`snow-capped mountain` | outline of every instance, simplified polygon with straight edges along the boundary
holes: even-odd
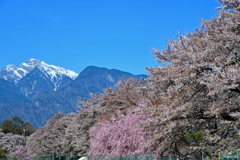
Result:
[[[8,65],[3,68],[0,72],[0,78],[12,82],[16,83],[22,78],[36,67],[48,77],[50,77],[52,81],[56,83],[57,80],[60,79],[61,76],[67,76],[74,80],[78,75],[78,74],[74,72],[63,68],[58,66],[50,65],[40,60],[32,58],[32,59],[29,60],[21,64],[16,66],[12,65]]]
[[[54,86],[49,88],[45,91],[53,90],[57,91],[56,90],[66,85],[76,78],[78,74],[70,70],[68,70],[58,66],[50,65],[40,60],[33,58],[21,64],[16,66],[12,65],[8,65],[3,68],[0,72],[0,79],[3,79],[7,81],[16,85],[20,90],[20,91],[26,95],[34,95],[31,93],[37,93],[39,90],[34,86],[42,85],[44,81],[45,82],[48,81],[49,86]],[[31,74],[38,74],[38,76],[34,76]],[[36,69],[40,71],[36,73]],[[51,84],[49,84],[49,80]]]
[[[65,114],[72,112],[76,112],[76,107],[79,106],[79,97],[86,98],[90,98],[90,93],[103,93],[103,88],[113,87],[122,78],[133,78],[144,81],[147,75],[134,75],[130,73],[114,69],[110,69],[93,66],[87,66],[73,81],[69,76],[61,74],[61,76],[55,71],[55,79],[58,80],[57,85],[62,86],[54,92],[55,86],[52,80],[51,76],[44,67],[37,67],[36,63],[31,63],[31,61],[39,62],[39,60],[32,59],[19,66],[6,66],[5,69],[1,71],[2,77],[5,76],[13,81],[19,78],[16,84],[10,83],[3,79],[0,79],[0,123],[6,119],[10,119],[14,116],[21,117],[24,121],[28,121],[34,127],[41,127],[58,112]],[[3,71],[7,72],[6,67],[14,69],[9,69],[9,74],[2,75]],[[37,65],[41,66],[42,62]],[[33,68],[30,72],[29,68]]]

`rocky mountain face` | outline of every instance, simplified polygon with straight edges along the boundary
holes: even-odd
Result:
[[[77,112],[78,101],[80,97],[89,98],[91,93],[103,93],[103,88],[112,87],[122,78],[134,78],[138,80],[143,80],[148,76],[144,75],[133,75],[130,73],[121,71],[114,69],[109,70],[109,69],[92,66],[86,68],[76,77],[77,74],[71,71],[51,65],[47,65],[45,62],[34,59],[30,59],[30,60],[18,66],[5,66],[0,73],[0,93],[0,123],[6,119],[10,119],[14,116],[17,116],[24,120],[29,122],[33,127],[38,128],[42,126],[58,112],[65,114],[72,112]]]
[[[29,98],[30,98],[34,95],[40,91],[51,91],[55,89],[55,86],[51,80],[43,73],[36,67],[31,71],[24,77],[19,80],[17,84],[16,82],[16,86],[20,91],[20,92],[24,94]]]

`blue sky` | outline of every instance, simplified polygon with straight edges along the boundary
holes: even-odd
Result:
[[[167,43],[167,39],[176,38],[175,34],[178,30],[182,31],[193,32],[195,27],[200,27],[200,18],[207,19],[217,14],[215,7],[219,7],[220,3],[215,0],[169,0],[165,1],[159,0],[64,0],[0,0],[0,70],[5,66],[9,64],[18,65],[32,58],[40,59],[47,63],[62,67],[73,71],[79,73],[86,67],[90,65],[112,69],[117,69],[135,74],[148,74],[144,67],[155,67],[158,63],[156,62],[153,54],[151,54],[152,48],[156,48],[162,50]]]

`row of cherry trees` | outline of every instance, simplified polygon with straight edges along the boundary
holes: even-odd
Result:
[[[27,154],[27,149],[26,145],[27,137],[26,137],[19,135],[11,133],[3,133],[1,127],[0,130],[0,158],[6,158],[11,159],[14,157],[19,159],[23,159],[26,160],[32,158],[28,155]]]
[[[239,104],[240,86],[240,61],[239,57],[240,45],[240,0],[218,0],[223,5],[218,8],[219,12],[217,15],[209,20],[201,20],[202,26],[198,28],[192,33],[178,34],[178,40],[170,40],[164,50],[160,51],[156,48],[152,53],[156,56],[160,66],[146,68],[149,72],[149,77],[145,83],[136,81],[132,79],[125,81],[119,82],[115,90],[111,88],[105,89],[105,93],[99,96],[92,94],[92,98],[88,101],[83,99],[81,102],[83,111],[94,112],[99,113],[96,124],[89,130],[91,145],[88,153],[90,157],[105,156],[105,157],[126,156],[137,154],[155,153],[155,158],[171,155],[185,157],[200,157],[203,152],[207,154],[214,154],[218,152],[233,150],[240,147],[239,137],[240,121],[240,108]],[[171,65],[164,65],[167,61]]]

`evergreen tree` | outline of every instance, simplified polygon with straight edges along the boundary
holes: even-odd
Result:
[[[36,129],[32,127],[30,123],[28,122],[23,123],[25,122],[19,117],[15,116],[10,120],[4,120],[0,126],[1,129],[2,127],[2,132],[6,134],[7,133],[11,133],[21,135],[25,134],[25,136],[29,136],[36,131]],[[25,133],[24,131],[25,129]]]

